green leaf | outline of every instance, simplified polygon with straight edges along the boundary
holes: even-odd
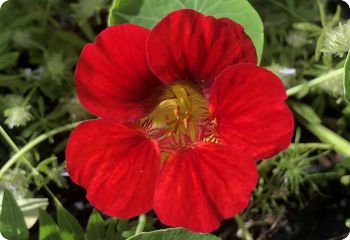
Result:
[[[344,96],[346,100],[350,103],[350,59],[350,52],[349,52],[346,59],[344,67],[345,68],[344,79]]]
[[[113,4],[110,10],[109,17],[109,25],[111,25],[128,22],[140,25],[152,29],[159,20],[167,14],[175,10],[187,8],[196,10],[206,15],[211,15],[217,18],[227,17],[243,25],[247,34],[251,37],[257,50],[258,59],[261,58],[263,47],[263,24],[257,12],[250,4],[247,0],[227,0],[223,1],[215,0],[146,0],[114,0]]]
[[[16,63],[17,60],[19,56],[19,52],[12,52],[10,53],[4,54],[0,56],[0,70],[5,69],[5,68],[10,66]]]
[[[39,216],[39,208],[45,209],[48,205],[48,199],[46,198],[21,198],[19,199],[15,199],[19,207],[23,214],[27,229],[30,229],[36,222]],[[0,191],[0,213],[2,210],[2,201],[3,191]]]
[[[2,29],[1,33],[0,44],[0,55],[2,55],[5,50],[7,50],[9,44],[11,39],[11,32],[9,31],[3,31]]]
[[[84,238],[83,230],[79,223],[72,214],[62,207],[58,205],[57,210],[57,215],[58,223],[61,233],[61,235],[62,239],[67,240],[83,240]]]
[[[87,228],[86,235],[86,239],[89,240],[104,239],[105,235],[105,232],[104,221],[99,212],[94,209],[91,214],[89,218]]]
[[[60,233],[60,231],[57,225],[50,215],[45,212],[44,210],[40,209],[39,210],[39,219],[40,225],[39,236],[39,240],[62,240]]]
[[[41,20],[44,12],[38,11],[28,13],[22,16],[17,18],[13,21],[11,23],[8,27],[9,28],[15,28],[28,26],[29,23],[36,20]]]
[[[74,33],[66,31],[56,31],[54,34],[53,38],[54,38],[60,41],[68,44],[80,50],[84,46],[86,42],[78,35]]]
[[[106,240],[117,240],[121,238],[120,235],[121,235],[118,231],[118,219],[115,218],[111,219],[108,222],[106,234]]]
[[[18,75],[6,75],[0,74],[0,87],[18,88],[23,88],[23,81],[21,81],[20,77],[22,76]]]
[[[62,240],[61,236],[60,235],[60,231],[57,225],[50,215],[45,212],[44,210],[40,209],[39,210],[39,220],[40,224],[39,235],[39,240]]]
[[[339,163],[346,168],[350,168],[350,156],[344,156],[343,160]],[[350,181],[349,184],[350,186]]]
[[[46,198],[24,198],[17,200],[17,201],[22,212],[23,213],[25,222],[28,229],[32,227],[36,222],[39,216],[39,209],[46,209],[46,208],[49,204],[48,199]]]
[[[209,234],[201,234],[190,232],[184,229],[180,228],[169,228],[171,229],[160,230],[144,233],[128,238],[128,240],[185,240],[183,239],[190,240],[220,240],[220,239],[213,235]]]
[[[12,195],[7,189],[4,189],[3,201],[2,205],[2,209],[0,217],[0,231],[3,236],[7,239],[14,240],[24,240],[29,239],[29,233],[26,227],[23,215],[20,209]]]
[[[71,5],[74,13],[73,15],[77,20],[79,24],[81,24],[85,22],[91,17],[102,10],[104,6],[106,1],[104,0],[81,0],[77,2],[79,3],[74,3]]]

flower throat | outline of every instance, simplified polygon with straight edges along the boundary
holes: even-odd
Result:
[[[207,138],[206,127],[205,127],[209,121],[208,106],[207,101],[199,89],[187,82],[182,82],[180,81],[160,90],[157,94],[157,97],[153,99],[156,101],[156,105],[153,111],[146,118],[151,120],[152,129],[164,129],[164,135],[171,137],[173,145],[185,147],[187,145],[197,140]]]

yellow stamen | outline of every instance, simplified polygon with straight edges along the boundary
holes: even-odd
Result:
[[[165,128],[169,130],[169,137],[171,132],[173,134],[172,139],[179,139],[176,144],[181,144],[181,140],[184,134],[193,141],[196,135],[195,132],[198,125],[204,118],[208,117],[208,107],[207,102],[201,90],[189,83],[185,82],[178,82],[168,86],[160,91],[155,101],[157,102],[154,110],[147,117],[152,120],[152,126],[154,129],[161,128]]]

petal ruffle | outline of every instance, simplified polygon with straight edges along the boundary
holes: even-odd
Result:
[[[216,19],[210,16],[206,16],[193,10],[186,9],[172,12],[160,21],[151,32],[147,44],[147,52],[149,64],[152,70],[159,79],[168,84],[178,80],[191,80],[210,88],[212,82],[215,76],[228,66],[233,64],[242,63],[247,63],[256,64],[257,60],[255,48],[250,38],[246,35],[242,26],[228,19]]]
[[[145,115],[149,110],[150,105],[146,101],[154,91],[161,83],[153,74],[150,70],[148,66],[146,54],[146,41],[150,31],[142,27],[130,24],[121,24],[123,25],[113,26],[108,28],[98,35],[95,42],[84,47],[77,65],[75,76],[75,83],[79,99],[84,106],[92,113],[100,117],[111,120],[122,122],[132,121]]]
[[[255,188],[257,181],[257,172],[255,163],[245,152],[233,151],[226,146],[210,143],[201,142],[196,144],[191,148],[178,151],[169,156],[162,169],[156,187],[154,208],[161,222],[170,226],[180,226],[196,232],[209,232],[214,230],[219,227],[221,220],[228,218],[246,208],[249,202],[251,191]]]
[[[225,69],[215,80],[209,100],[209,111],[213,119],[215,119],[217,136],[223,143],[227,143],[237,148],[245,151],[256,159],[268,158],[276,154],[289,146],[293,134],[294,126],[294,120],[291,112],[284,101],[287,97],[285,89],[280,79],[271,72],[262,68],[248,64],[238,64]]]
[[[106,214],[122,218],[128,218],[136,216],[149,210],[152,208],[155,184],[160,167],[160,154],[156,141],[146,137],[143,131],[137,128],[132,128],[119,124],[112,123],[102,120],[90,120],[82,123],[74,130],[69,139],[66,150],[67,168],[71,178],[74,182],[84,187],[87,191],[87,197],[93,206]]]

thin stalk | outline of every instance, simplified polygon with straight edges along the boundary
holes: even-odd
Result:
[[[137,235],[143,232],[144,229],[146,225],[146,216],[145,214],[141,214],[139,217],[138,222],[137,229],[136,227],[135,235]]]
[[[342,172],[326,172],[322,173],[316,173],[310,174],[306,176],[307,179],[315,181],[319,180],[330,179],[338,179],[342,177],[346,173]]]
[[[0,133],[5,140],[15,152],[19,151],[19,148],[17,146],[10,137],[1,125],[0,126]]]
[[[326,13],[324,5],[318,0],[317,1],[317,2],[319,9],[321,24],[324,27],[326,27]]]
[[[2,177],[4,173],[14,165],[18,159],[24,155],[24,154],[43,141],[55,135],[72,129],[76,127],[78,123],[72,123],[52,130],[46,133],[39,136],[31,141],[26,145],[18,151],[4,164],[0,170],[0,178]]]
[[[340,68],[340,69],[335,70],[326,74],[311,80],[305,83],[300,84],[291,88],[287,89],[287,95],[289,96],[293,96],[295,95],[306,88],[310,88],[327,81],[344,74],[344,68]]]
[[[345,139],[329,129],[320,124],[307,123],[306,121],[299,121],[302,125],[317,137],[324,143],[326,143],[332,145],[333,149],[345,156],[350,156],[350,142]]]
[[[25,100],[22,105],[23,107],[27,105],[29,102],[31,98],[37,89],[39,87],[35,86],[28,94]]]
[[[15,152],[18,152],[20,150],[16,144],[13,141],[10,137],[2,127],[0,124],[0,132],[1,134],[11,147]],[[46,191],[51,197],[57,205],[62,206],[62,204],[56,197],[48,187],[46,184],[43,184],[43,186]],[[24,156],[23,159],[24,159],[26,164],[28,165],[32,172],[33,171],[37,171],[28,158]]]
[[[43,184],[43,186],[46,191],[54,201],[56,205],[60,206],[58,207],[63,207],[62,203],[58,200],[58,199],[49,188],[46,184]]]
[[[296,148],[307,149],[317,149],[328,150],[333,148],[332,145],[331,145],[327,143],[295,143],[291,145],[298,147]]]
[[[42,185],[45,190],[50,196],[54,201],[56,205],[63,207],[61,206],[63,206],[59,199],[57,198],[56,197],[53,193],[45,183],[41,183],[44,185]],[[28,165],[32,172],[37,172],[38,174],[38,171],[32,164],[28,158],[24,156],[23,158],[25,163],[26,164]]]
[[[289,106],[293,109],[295,118],[299,121],[298,122],[319,139],[323,143],[331,145],[333,149],[344,156],[350,156],[350,142],[339,135],[333,131],[322,125],[320,120],[314,110],[309,106],[305,104],[299,102],[290,101]],[[298,111],[298,106],[303,108],[302,112]]]
[[[254,240],[248,229],[245,224],[240,215],[237,214],[234,218],[237,223],[239,227],[242,231],[244,239],[247,240]]]
[[[59,199],[57,198],[56,197],[53,193],[45,183],[41,183],[43,184],[42,186],[51,198],[54,200],[55,204],[62,207],[63,206]],[[38,172],[36,168],[35,168],[27,157],[24,157],[25,163],[26,164],[28,165],[32,172],[33,171]]]

